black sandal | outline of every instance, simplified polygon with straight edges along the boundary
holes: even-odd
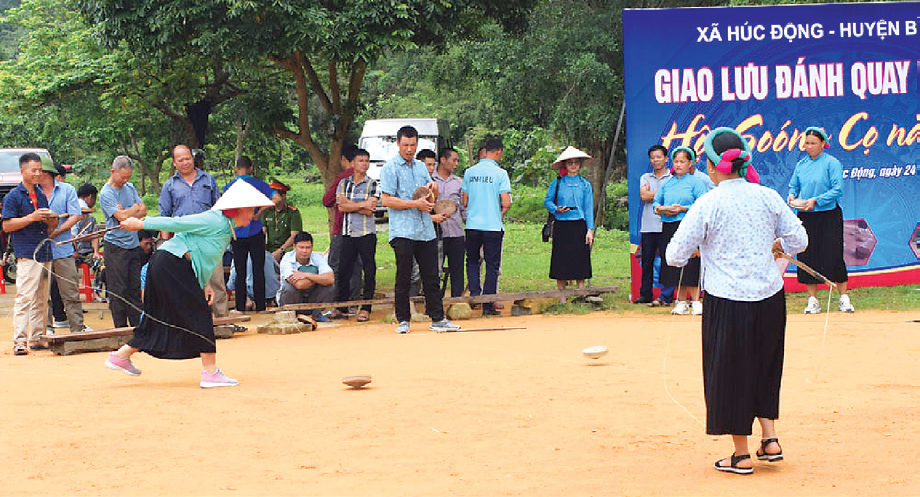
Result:
[[[767,439],[762,439],[760,449],[756,453],[758,460],[762,460],[770,462],[777,462],[783,460],[784,456],[783,455],[782,447],[780,445],[780,452],[773,454],[767,453],[766,448],[770,443],[776,443],[779,447],[779,443],[777,438],[771,438]]]
[[[727,459],[720,459],[714,463],[714,468],[720,471],[745,475],[753,473],[753,467],[749,468],[743,468],[738,466],[738,463],[744,460],[750,459],[750,454],[738,455],[733,454],[730,458],[730,466],[721,466],[719,463]]]

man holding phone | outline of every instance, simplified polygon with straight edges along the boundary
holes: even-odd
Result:
[[[49,293],[49,271],[52,258],[51,244],[46,242],[49,232],[58,225],[58,216],[50,210],[46,195],[38,184],[41,179],[42,163],[40,156],[34,153],[25,153],[19,159],[22,182],[3,198],[2,229],[10,235],[17,261],[16,297],[13,312],[13,355],[28,355],[28,341],[36,349],[44,331]]]

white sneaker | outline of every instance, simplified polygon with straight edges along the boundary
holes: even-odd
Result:
[[[855,309],[851,303],[847,294],[842,294],[839,300],[839,311],[844,312],[855,312]]]
[[[220,369],[217,369],[212,373],[205,370],[201,373],[200,387],[203,388],[229,387],[239,385],[239,381],[235,379],[228,377],[222,373]]]
[[[398,325],[396,329],[396,333],[399,334],[408,334],[410,330],[410,325],[408,321],[403,321],[398,323]]]
[[[685,315],[690,314],[690,310],[688,305],[687,305],[686,301],[677,301],[677,302],[673,310],[672,308],[671,314],[680,315]]]
[[[445,318],[441,320],[432,323],[429,329],[436,332],[452,332],[460,330],[460,326],[455,324]]]
[[[821,312],[819,303],[816,297],[812,297],[810,296],[804,311],[805,314],[817,314]]]
[[[699,301],[693,301],[691,304],[691,314],[694,315],[702,315],[703,313],[703,306],[701,302]]]
[[[53,327],[56,328],[69,328],[69,322],[66,320],[63,321],[53,320]]]

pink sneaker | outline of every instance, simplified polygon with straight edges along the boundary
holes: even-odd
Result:
[[[235,379],[230,378],[223,374],[220,369],[216,369],[215,372],[211,373],[205,370],[201,372],[200,388],[206,388],[223,387],[232,386],[236,386],[240,383]]]
[[[116,352],[111,352],[106,359],[105,364],[108,367],[115,370],[120,370],[132,376],[139,376],[142,371],[136,368],[129,359],[122,359],[117,356]]]

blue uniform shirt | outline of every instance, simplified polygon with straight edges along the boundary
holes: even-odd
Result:
[[[580,175],[571,176],[567,175],[561,178],[561,184],[559,177],[550,184],[544,199],[544,205],[547,209],[558,221],[571,221],[584,219],[589,230],[594,230],[593,195],[593,188],[590,182]],[[555,212],[558,206],[569,207],[575,208],[565,213]],[[556,186],[559,182],[558,197],[556,197]]]
[[[489,159],[482,159],[477,164],[465,171],[461,189],[468,197],[466,230],[493,231],[503,231],[503,221],[501,215],[501,205],[500,194],[511,192],[510,182],[507,172],[499,167],[496,161]]]
[[[33,254],[36,262],[46,262],[52,259],[51,243],[46,241],[36,253],[36,247],[47,238],[48,231],[46,223],[39,221],[30,224],[21,229],[10,233],[10,238],[16,257],[22,259],[33,259]],[[2,219],[20,218],[32,213],[36,210],[24,185],[21,183],[3,198]],[[39,208],[48,208],[48,202],[40,187],[36,185],[35,190],[36,202]]]
[[[841,163],[835,157],[823,152],[814,160],[808,155],[797,163],[789,184],[789,193],[798,198],[806,200],[816,197],[816,202],[812,211],[816,212],[832,210],[837,207],[837,201],[842,195],[842,185],[843,179]]]
[[[220,196],[220,191],[214,178],[209,174],[196,168],[196,175],[191,185],[177,172],[164,183],[159,198],[159,207],[160,215],[167,217],[183,216],[203,212],[211,208]]]
[[[676,204],[689,208],[696,200],[709,191],[703,181],[698,177],[692,174],[685,174],[681,176],[673,176],[659,188],[655,195],[653,202],[653,207],[668,206]],[[661,218],[663,222],[669,222],[680,221],[688,212],[683,211],[674,216],[662,215]]]
[[[54,212],[58,214],[80,215],[82,213],[75,188],[71,185],[63,182],[55,181],[49,200],[49,208]],[[53,259],[57,259],[71,257],[74,253],[74,247],[73,243],[66,243],[61,245],[52,245],[52,255]],[[59,234],[54,239],[55,242],[68,240],[72,238],[72,232],[69,230]],[[63,218],[60,222],[64,222]]]
[[[238,175],[229,183],[223,188],[223,193],[236,181],[241,179],[249,183],[269,199],[274,195],[274,190],[268,184],[261,180],[250,175]],[[261,233],[263,229],[263,225],[260,219],[253,219],[246,227],[236,227],[234,231],[236,238],[247,238]]]
[[[107,229],[117,226],[121,223],[114,217],[114,213],[120,210],[128,208],[136,203],[142,202],[133,185],[129,182],[119,188],[114,188],[107,182],[103,187],[99,195],[99,203],[105,218]],[[139,246],[137,232],[120,229],[116,229],[105,233],[103,240],[124,249],[132,249]],[[119,203],[122,207],[118,207]]]
[[[380,193],[407,200],[412,200],[415,189],[427,185],[431,178],[423,162],[416,159],[408,162],[398,154],[385,163],[381,171],[380,182]],[[396,238],[405,238],[417,241],[430,241],[436,237],[434,227],[429,214],[413,208],[401,210],[388,208],[389,224],[389,240]]]

